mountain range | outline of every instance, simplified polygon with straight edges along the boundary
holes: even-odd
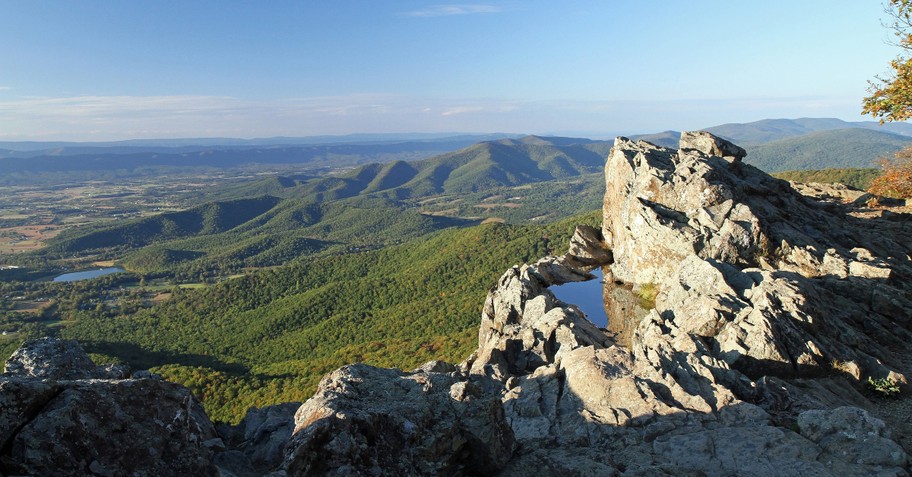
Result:
[[[768,119],[749,123],[737,124],[733,123],[706,128],[708,132],[727,139],[744,147],[749,152],[744,161],[768,172],[777,172],[789,170],[806,170],[828,168],[873,168],[877,159],[887,156],[912,143],[912,125],[904,123],[851,122],[830,118],[802,118],[798,119]],[[665,131],[660,133],[631,136],[631,139],[642,139],[664,147],[676,147],[680,135],[679,131]]]

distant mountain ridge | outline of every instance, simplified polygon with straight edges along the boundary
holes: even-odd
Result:
[[[743,124],[734,123],[705,128],[709,132],[743,146],[749,152],[744,161],[768,172],[836,168],[873,168],[877,159],[890,155],[902,148],[912,144],[912,125],[903,123],[888,123],[881,126],[878,122],[848,122],[831,118],[802,118],[798,119],[769,119]],[[660,133],[630,136],[635,140],[641,139],[665,147],[676,148],[680,134],[676,131],[666,131]]]
[[[304,197],[322,201],[374,194],[397,200],[442,193],[468,193],[496,187],[512,186],[579,176],[601,171],[605,157],[612,144],[608,141],[595,141],[587,139],[528,136],[521,138],[482,142],[456,151],[413,162],[397,161],[364,165],[344,174],[305,181],[286,179],[280,184],[273,178],[263,179],[254,184],[239,187],[225,197],[237,197],[252,189],[286,197]]]

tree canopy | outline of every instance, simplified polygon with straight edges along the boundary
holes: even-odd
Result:
[[[901,53],[890,63],[891,71],[886,77],[876,77],[874,81],[870,81],[868,91],[870,95],[864,99],[862,112],[880,119],[881,124],[892,121],[904,121],[912,117],[912,0],[889,0],[885,9],[890,19],[889,25],[897,39],[896,45],[900,47]],[[912,198],[912,148],[907,148],[898,152],[892,160],[886,159],[881,162],[883,173],[873,181],[870,191],[875,194],[899,198]]]
[[[880,119],[881,123],[895,121],[903,121],[912,117],[912,0],[889,0],[886,6],[886,12],[890,18],[889,25],[897,39],[896,45],[900,47],[901,52],[895,59],[890,62],[890,72],[884,77],[879,76],[869,82],[868,93],[871,95],[864,98],[862,112]]]

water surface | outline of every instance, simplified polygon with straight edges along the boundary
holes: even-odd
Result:
[[[549,287],[553,294],[563,302],[576,305],[592,323],[613,335],[617,343],[629,347],[634,333],[639,323],[650,311],[644,307],[643,301],[630,285],[618,283],[611,279],[605,281],[603,268],[597,268],[590,272],[598,278],[582,282],[573,282]]]
[[[68,273],[57,276],[51,281],[58,282],[68,282],[89,279],[111,274],[125,271],[124,269],[117,267],[110,267],[108,268],[103,268],[99,269]]]
[[[600,328],[606,328],[608,321],[603,298],[603,273],[601,268],[596,268],[590,272],[597,278],[581,282],[571,282],[549,287],[553,294],[560,300],[566,303],[575,305],[582,311],[590,321]]]

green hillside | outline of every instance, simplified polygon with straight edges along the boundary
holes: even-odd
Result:
[[[508,139],[481,143],[453,152],[414,162],[401,161],[385,164],[370,164],[341,175],[309,181],[283,191],[283,196],[305,197],[320,201],[333,200],[367,194],[379,194],[396,200],[422,197],[437,194],[472,193],[496,187],[512,186],[578,176],[601,171],[611,142],[566,138],[543,138],[531,136],[517,140]]]
[[[216,234],[230,230],[270,210],[280,202],[279,198],[265,197],[208,203],[184,211],[161,214],[147,218],[125,221],[90,231],[75,229],[67,231],[50,242],[48,251],[59,253],[71,253],[97,249],[126,246],[134,248],[157,242],[191,236]]]
[[[818,132],[848,129],[863,129],[892,134],[907,136],[912,136],[912,126],[902,123],[890,123],[882,125],[875,121],[849,122],[833,118],[800,118],[798,119],[766,119],[748,123],[732,123],[706,128],[709,132],[728,139],[742,146],[748,146],[757,145]]]
[[[838,168],[871,168],[877,159],[891,155],[898,150],[912,144],[912,138],[873,130],[854,128],[813,132],[800,136],[771,142],[757,146],[746,147],[748,154],[744,161],[768,172],[777,172],[781,171]]]
[[[838,183],[843,184],[861,190],[866,190],[870,187],[872,180],[882,172],[878,169],[870,168],[848,168],[843,169],[804,170],[800,171],[785,171],[772,174],[775,177],[786,180],[799,182]]]
[[[176,290],[173,299],[133,315],[112,317],[98,312],[82,312],[75,323],[60,332],[66,337],[81,340],[90,351],[128,362],[139,368],[157,367],[153,370],[191,387],[215,419],[237,421],[248,407],[302,399],[312,394],[316,381],[325,373],[345,363],[361,361],[377,365],[407,369],[431,359],[462,360],[476,345],[478,315],[487,291],[508,266],[527,262],[555,251],[563,251],[576,223],[598,224],[601,214],[592,213],[545,226],[522,226],[495,224],[442,232],[402,245],[366,252],[318,258],[258,272],[201,290]]]
[[[475,221],[423,214],[415,209],[407,209],[403,204],[381,198],[357,197],[336,201],[317,202],[312,200],[264,197],[209,203],[184,211],[124,222],[99,228],[75,229],[50,241],[44,255],[66,256],[101,252],[104,257],[122,259],[122,265],[129,270],[145,274],[174,274],[185,277],[194,276],[214,270],[225,272],[242,268],[278,265],[303,255],[328,250],[344,251],[353,248],[372,248],[397,243],[448,227],[473,225]]]

